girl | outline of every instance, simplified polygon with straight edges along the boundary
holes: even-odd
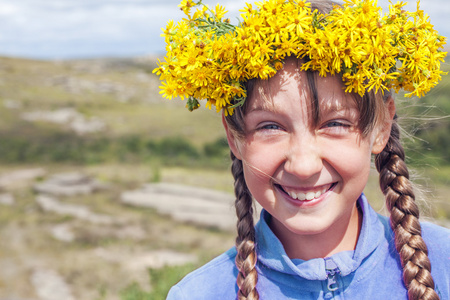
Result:
[[[183,1],[181,7],[190,17],[175,27],[170,24],[165,32],[169,52],[165,62],[156,70],[166,82],[163,88],[166,96],[188,96],[188,108],[192,110],[199,106],[197,99],[205,98],[223,112],[223,122],[231,152],[238,220],[236,246],[186,277],[169,291],[169,299],[450,299],[450,231],[429,223],[418,223],[419,214],[404,160],[405,156],[400,142],[394,101],[389,88],[402,88],[420,96],[437,83],[440,77],[439,62],[444,56],[439,50],[443,43],[426,21],[426,16],[419,10],[415,14],[404,12],[401,4],[391,6],[390,14],[381,19],[374,1],[348,1],[340,8],[324,2],[313,3],[270,0],[259,4],[256,10],[249,4],[245,9],[241,26],[234,28],[222,19],[224,9],[217,5],[215,12],[200,8],[192,17],[189,13],[195,2]],[[391,219],[375,214],[362,193],[368,179],[372,153],[380,176],[380,183]],[[253,198],[264,208],[258,224],[253,224]],[[428,43],[426,52],[422,47],[424,39]]]

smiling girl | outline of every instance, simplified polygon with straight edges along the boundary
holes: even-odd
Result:
[[[347,1],[341,8],[326,2],[281,1],[270,0],[258,4],[257,10],[248,4],[244,11],[242,25],[234,28],[222,19],[224,9],[218,5],[214,11],[202,8],[190,16],[190,9],[197,4],[186,0],[181,6],[189,16],[175,28],[167,28],[165,34],[169,52],[165,62],[156,70],[167,83],[164,87],[165,96],[188,96],[188,108],[194,109],[200,106],[197,99],[206,98],[209,106],[214,105],[223,112],[223,122],[231,152],[238,220],[236,246],[186,277],[171,289],[167,299],[312,299],[450,299],[450,231],[432,224],[418,222],[419,214],[400,143],[395,106],[390,89],[403,89],[420,96],[435,85],[440,78],[439,64],[445,55],[440,50],[444,41],[429,25],[422,11],[408,13],[402,10],[403,4],[392,5],[390,14],[381,18],[375,1]],[[363,192],[368,179],[373,155],[380,175],[380,184],[391,218],[378,215],[370,206]],[[190,56],[193,52],[203,69],[196,70],[182,64],[180,56]],[[253,198],[263,207],[258,225],[253,225]],[[194,79],[197,74],[210,74],[207,85]],[[419,53],[426,62],[418,61]],[[219,50],[227,44],[227,51]]]

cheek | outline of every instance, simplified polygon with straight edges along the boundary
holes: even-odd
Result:
[[[277,158],[269,151],[266,155],[263,151],[251,154],[247,153],[243,155],[243,159],[245,160],[244,173],[248,184],[256,183],[260,184],[269,180],[274,174],[278,167]]]
[[[255,141],[246,144],[243,148],[242,156],[249,168],[253,169],[255,172],[263,174],[267,176],[273,176],[275,172],[280,166],[283,162],[283,154],[282,147],[280,147],[280,143],[266,143]]]
[[[277,151],[271,147],[264,146],[263,152],[260,147],[256,147],[256,144],[252,144],[251,147],[246,147],[243,153],[243,158],[245,162],[244,167],[244,175],[248,187],[253,196],[257,199],[264,199],[269,194],[273,193],[272,188],[272,179],[276,174],[283,162],[282,155],[279,155],[281,151]]]
[[[244,166],[244,176],[246,184],[250,192],[254,199],[266,208],[266,203],[265,199],[270,198],[270,195],[273,194],[271,176],[268,175],[269,170],[267,168],[263,168],[255,166],[254,165],[250,166],[248,164]]]
[[[335,166],[337,167],[338,171],[345,181],[352,181],[356,183],[363,183],[367,182],[368,176],[370,171],[371,161],[371,149],[368,144],[358,147],[354,147],[356,146],[346,148],[342,148],[338,150],[334,153],[335,157],[335,161],[339,164]]]

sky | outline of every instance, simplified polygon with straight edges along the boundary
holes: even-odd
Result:
[[[178,8],[179,0],[0,0],[0,56],[8,56],[38,59],[61,59],[107,57],[129,57],[151,55],[159,56],[164,54],[164,40],[160,36],[162,27],[165,27],[168,20],[172,19],[176,21],[182,18],[183,14]],[[430,15],[431,21],[442,36],[450,37],[450,5],[448,0],[422,0],[421,8]],[[238,10],[243,7],[245,2],[255,2],[251,0],[220,0],[221,5],[225,6],[229,12],[227,15],[233,24],[237,23]],[[217,0],[203,0],[204,3],[214,6],[220,1]],[[378,0],[379,5],[386,9],[388,0]],[[407,6],[409,11],[415,9],[416,3],[412,2]]]

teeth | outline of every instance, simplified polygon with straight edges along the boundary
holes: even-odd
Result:
[[[291,191],[293,192],[288,192],[291,198],[300,200],[301,201],[307,200],[308,201],[318,198],[327,191],[327,188],[323,188],[322,190],[316,192],[312,192],[302,193],[303,192],[298,193]]]
[[[306,200],[310,200],[314,199],[315,195],[315,193],[313,192],[308,192],[306,195]]]

